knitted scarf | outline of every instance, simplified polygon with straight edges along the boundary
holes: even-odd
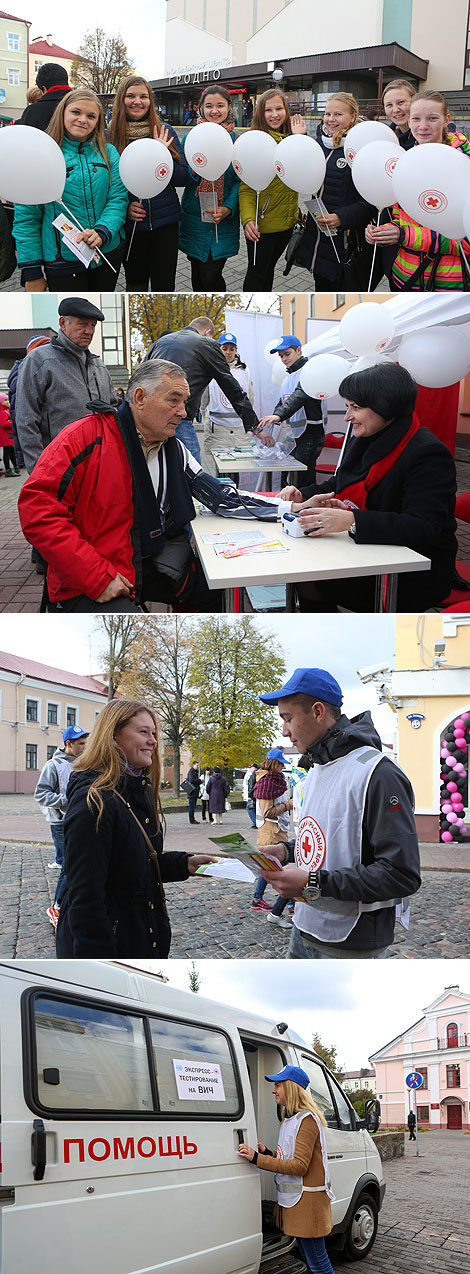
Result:
[[[262,775],[262,776],[257,782],[254,789],[253,794],[256,799],[274,799],[282,795],[287,789],[286,781],[282,772],[275,772],[271,771]]]
[[[353,439],[346,449],[343,463],[336,473],[335,492],[337,497],[359,509],[365,509],[368,492],[380,483],[391,470],[411,439],[420,427],[419,419],[414,412],[410,423],[409,418],[394,421],[380,434],[364,440]]]
[[[220,177],[214,182],[209,181],[202,177],[195,193],[198,198],[201,193],[214,191],[217,197],[217,207],[222,206],[223,202],[224,187],[225,173],[222,173]],[[225,121],[220,126],[226,129],[229,134],[232,134],[234,127],[234,121],[229,122]],[[202,119],[199,119],[198,124],[206,122]]]
[[[126,121],[126,139],[128,144],[134,141],[143,138],[151,137],[148,115],[144,119],[137,121]]]

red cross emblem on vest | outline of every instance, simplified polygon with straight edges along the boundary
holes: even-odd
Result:
[[[326,843],[324,834],[320,826],[312,816],[306,816],[300,820],[296,841],[295,852],[296,865],[303,869],[318,870],[323,862],[326,854]]]

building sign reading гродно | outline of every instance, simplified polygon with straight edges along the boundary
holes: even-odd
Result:
[[[177,1088],[178,1097],[182,1099],[204,1100],[225,1101],[225,1095],[220,1065],[190,1060],[173,1059],[173,1063]]]

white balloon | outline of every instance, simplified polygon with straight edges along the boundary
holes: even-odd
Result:
[[[373,204],[380,210],[396,201],[392,183],[393,172],[400,157],[393,133],[390,141],[376,141],[367,143],[356,155],[352,164],[352,174],[354,185],[364,199]]]
[[[233,156],[233,145],[230,134],[221,125],[208,122],[204,122],[194,127],[187,135],[184,145],[184,150],[187,161],[192,170],[209,181],[215,181],[224,173],[231,163]]]
[[[313,194],[317,192],[324,181],[326,168],[326,161],[324,153],[320,145],[312,138],[302,134],[285,137],[277,146],[275,169],[278,176],[285,185],[297,192],[307,192]]]
[[[390,342],[395,332],[395,325],[392,317],[384,308],[383,304],[368,302],[354,306],[340,320],[339,331],[340,340],[346,349],[357,355],[365,355],[382,352]]]
[[[271,339],[264,347],[264,357],[268,364],[273,366],[278,358],[278,347],[282,344],[283,338],[281,335],[280,337]]]
[[[432,388],[443,388],[458,382],[470,372],[470,340],[462,330],[453,326],[438,326],[407,334],[403,338],[397,355],[399,363],[407,369],[420,385]],[[424,419],[421,424],[427,424]]]
[[[358,152],[369,143],[377,141],[385,141],[399,149],[399,141],[392,129],[377,121],[364,121],[353,126],[348,132],[344,142],[344,153],[347,161],[351,166]]]
[[[350,371],[355,373],[382,364],[392,364],[394,360],[391,358],[384,355],[370,354],[372,355],[365,355],[360,357],[351,364]]]
[[[119,171],[121,179],[126,188],[140,199],[154,197],[163,191],[170,182],[173,172],[173,159],[168,149],[160,141],[149,138],[142,138],[130,143],[121,154],[119,165]]]
[[[16,203],[29,205],[36,204],[44,204],[61,200],[66,180],[66,166],[64,156],[58,144],[46,133],[25,124],[0,129],[0,198]]]
[[[287,374],[287,370],[282,363],[277,354],[272,367],[272,383],[279,388]]]
[[[393,175],[393,188],[396,200],[408,215],[420,224],[453,239],[460,240],[465,237],[463,213],[465,204],[470,195],[470,163],[468,157],[454,148],[437,143],[426,143],[401,154]]]
[[[238,177],[248,186],[259,193],[269,185],[275,176],[275,166],[278,147],[275,139],[268,134],[260,131],[249,131],[237,138],[233,146],[232,161],[233,167]]]
[[[310,359],[302,369],[300,375],[300,385],[309,396],[321,399],[325,399],[335,396],[338,392],[340,383],[348,373],[350,369],[348,363],[337,355],[323,354]]]

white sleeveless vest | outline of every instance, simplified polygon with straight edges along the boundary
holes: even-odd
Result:
[[[376,749],[369,746],[363,746],[342,757],[322,765],[314,765],[303,782],[303,799],[295,847],[295,863],[302,869],[336,871],[353,867],[361,862],[362,824],[367,793],[371,775],[383,759],[389,759]],[[400,912],[407,909],[407,900],[389,899],[368,903],[321,897],[313,903],[296,902],[294,920],[296,927],[325,943],[336,944],[345,941],[354,928],[363,912],[398,906]]]
[[[214,423],[231,429],[239,428],[244,436],[244,429],[242,420],[237,414],[233,406],[216,381],[212,380],[209,387],[209,419]],[[228,368],[248,397],[250,381],[250,373],[248,367],[232,369]]]
[[[335,1197],[332,1191],[330,1178],[324,1126],[311,1111],[300,1111],[296,1115],[284,1119],[281,1126],[276,1155],[277,1158],[292,1160],[295,1156],[295,1145],[299,1129],[303,1119],[310,1115],[314,1118],[320,1132],[320,1141],[325,1178],[325,1184],[314,1187],[306,1187],[302,1177],[276,1173],[274,1179],[277,1192],[278,1205],[289,1208],[297,1204],[304,1192],[311,1193],[325,1191],[331,1201],[335,1201]]]

